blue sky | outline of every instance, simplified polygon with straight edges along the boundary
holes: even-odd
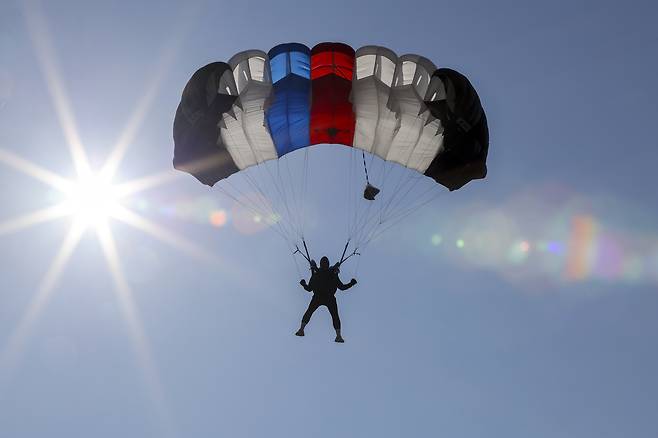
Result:
[[[606,437],[658,435],[658,355],[655,338],[658,327],[658,197],[653,176],[658,150],[653,129],[657,115],[655,6],[649,2],[414,2],[229,2],[62,2],[3,2],[0,6],[0,185],[0,273],[0,435],[10,437],[313,436]],[[490,123],[489,177],[443,196],[378,239],[344,275],[358,274],[359,284],[338,298],[347,343],[335,345],[328,312],[317,312],[302,340],[293,335],[309,298],[298,285],[298,270],[276,233],[242,224],[232,201],[183,174],[171,173],[171,125],[183,86],[196,68],[251,48],[267,49],[290,40],[312,45],[324,41],[384,45],[400,54],[414,52],[467,74],[479,92]],[[76,175],[69,145],[78,137],[94,170],[101,168],[118,143],[126,146],[115,177],[116,184],[158,174],[162,183],[126,197],[133,221],[110,220],[108,235],[87,229],[59,271],[56,261],[74,218],[69,215],[27,227],[26,216],[62,201],[62,194],[36,177],[30,163],[70,179]],[[330,180],[342,163],[332,146],[311,151],[324,165],[310,181],[320,199],[310,205],[314,226],[312,250],[336,256],[345,235],[321,220],[335,216],[340,192]]]

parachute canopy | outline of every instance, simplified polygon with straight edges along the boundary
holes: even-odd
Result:
[[[251,50],[236,54],[227,63],[219,62],[211,63],[195,72],[184,89],[174,122],[174,167],[194,175],[199,181],[210,186],[238,171],[315,144],[332,143],[354,147],[427,176],[451,190],[457,189],[474,179],[484,178],[487,172],[488,132],[486,118],[476,91],[466,77],[451,69],[439,68],[422,56],[409,54],[398,57],[393,51],[379,46],[365,46],[355,51],[346,44],[326,42],[311,48],[299,43],[280,44],[267,52]]]

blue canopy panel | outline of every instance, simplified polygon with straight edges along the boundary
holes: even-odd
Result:
[[[272,77],[273,88],[271,101],[266,111],[266,117],[273,140],[279,157],[287,153],[311,145],[309,136],[311,84],[310,77],[310,50],[307,46],[296,43],[280,44],[268,52]]]

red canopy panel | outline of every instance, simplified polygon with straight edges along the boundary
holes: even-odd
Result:
[[[320,43],[311,50],[311,76],[312,98],[310,121],[310,144],[329,143],[338,143],[351,146],[354,137],[355,117],[349,97],[351,92],[353,71],[355,60],[355,52],[350,46],[340,43]]]

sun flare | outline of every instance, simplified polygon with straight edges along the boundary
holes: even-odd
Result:
[[[108,219],[116,214],[120,207],[118,194],[115,186],[113,186],[109,180],[102,178],[98,175],[90,175],[76,181],[66,193],[67,197],[66,204],[69,211],[76,221],[86,227],[92,227],[96,228],[106,223]]]
[[[0,346],[0,393],[4,384],[11,381],[11,375],[19,363],[34,325],[38,321],[78,245],[86,231],[96,231],[88,234],[97,238],[128,328],[137,359],[156,410],[165,425],[165,437],[170,435],[170,415],[158,374],[158,368],[152,356],[149,343],[133,298],[133,292],[123,270],[121,257],[113,236],[111,223],[121,222],[155,238],[159,241],[203,261],[219,266],[223,264],[217,256],[172,230],[134,212],[129,208],[131,198],[139,193],[173,181],[177,176],[173,169],[119,183],[114,180],[126,154],[159,92],[164,76],[173,63],[183,38],[182,31],[171,33],[171,41],[165,42],[161,58],[157,63],[157,74],[149,76],[145,94],[139,97],[126,125],[119,135],[102,167],[96,172],[92,171],[85,147],[78,131],[72,105],[68,97],[45,15],[36,2],[23,2],[26,28],[32,42],[37,62],[45,81],[54,111],[61,127],[77,178],[69,179],[17,154],[9,149],[0,146],[0,163],[43,183],[61,194],[61,201],[18,216],[0,220],[0,236],[16,233],[38,225],[64,218],[73,219],[69,229],[28,304],[4,346]]]

